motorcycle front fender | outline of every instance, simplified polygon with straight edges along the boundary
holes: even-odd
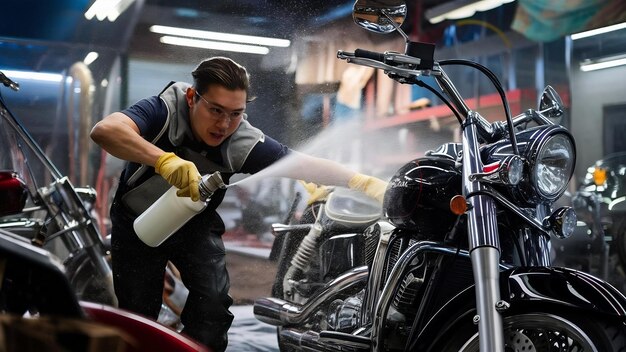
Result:
[[[510,305],[503,314],[525,313],[532,310],[545,312],[555,309],[577,310],[583,313],[601,315],[624,321],[626,322],[626,297],[614,287],[603,281],[589,274],[572,269],[555,267],[526,267],[508,270],[500,273],[500,281],[501,299]],[[460,292],[442,306],[420,331],[412,346],[428,346],[435,341],[448,338],[454,331],[456,323],[468,319],[472,319],[476,313],[475,304],[476,299],[474,285]]]
[[[516,305],[523,305],[534,302],[549,303],[617,317],[626,318],[626,297],[618,290],[606,282],[594,276],[584,272],[568,268],[550,267],[532,267],[528,268],[518,268],[500,274],[506,279],[506,285],[501,285],[501,297],[510,303],[512,308]]]

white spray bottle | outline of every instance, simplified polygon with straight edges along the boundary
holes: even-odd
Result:
[[[204,175],[199,184],[200,196],[200,200],[194,202],[188,197],[180,197],[176,195],[177,188],[173,186],[145,211],[137,217],[133,224],[135,232],[143,242],[152,247],[157,247],[162,243],[194,216],[206,208],[211,196],[218,188],[225,189],[226,187],[219,172],[214,172],[216,173]]]

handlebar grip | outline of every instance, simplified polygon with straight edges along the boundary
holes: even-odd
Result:
[[[376,52],[366,50],[362,49],[356,49],[354,53],[355,57],[359,57],[366,58],[374,60],[385,63],[385,58],[384,54]]]

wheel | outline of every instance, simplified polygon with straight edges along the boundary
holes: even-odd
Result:
[[[577,314],[534,312],[533,313],[515,314],[504,318],[505,352],[541,352],[626,351],[626,330],[624,326],[604,321],[594,317]],[[454,331],[460,332],[464,330],[465,334],[455,334],[440,351],[479,352],[479,340],[476,326],[470,323]]]

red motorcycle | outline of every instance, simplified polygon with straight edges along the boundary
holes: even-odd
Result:
[[[87,350],[83,346],[106,343],[105,350],[128,351],[208,351],[206,347],[161,324],[129,312],[117,309],[107,248],[98,227],[93,208],[97,193],[90,187],[74,187],[69,178],[63,175],[25,128],[19,119],[12,114],[0,94],[0,321],[6,334],[5,351],[22,350],[41,344],[42,348],[50,348],[49,344],[56,344],[59,350]],[[0,72],[0,83],[15,90],[20,86]]]
[[[209,351],[206,347],[156,322],[132,313],[99,303],[79,301],[67,277],[63,266],[59,259],[49,252],[31,244],[22,236],[0,229],[0,260],[2,264],[2,281],[0,291],[0,321],[10,336],[5,342],[5,350],[22,350],[22,346],[32,346],[39,343],[50,348],[46,343],[52,343],[63,350],[84,350],[80,347],[97,344],[116,347],[115,351]],[[8,189],[4,186],[2,192]]]

